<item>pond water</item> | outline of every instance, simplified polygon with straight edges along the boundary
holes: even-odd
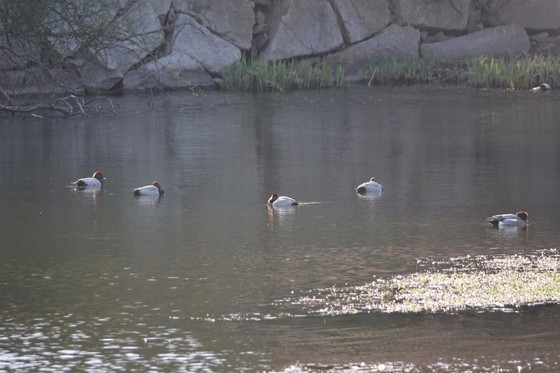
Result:
[[[456,314],[371,314],[330,317],[306,315],[285,318],[276,303],[310,290],[339,285],[363,284],[378,278],[417,272],[419,260],[447,260],[456,256],[526,253],[557,247],[560,240],[560,126],[559,93],[541,94],[453,89],[351,87],[337,90],[249,94],[214,92],[182,92],[114,98],[118,114],[92,119],[47,119],[0,116],[0,371],[163,371],[214,372],[283,370],[295,363],[342,364],[363,362],[397,370],[468,371],[560,370],[560,306],[537,307],[511,312],[467,312]],[[483,220],[492,214],[528,210],[530,223],[527,230],[495,229]],[[76,191],[70,183],[80,177],[88,176],[101,169],[106,179],[102,192]],[[132,189],[158,180],[167,193],[161,200],[134,198]],[[265,202],[273,191],[304,202],[296,208],[271,211]],[[386,188],[382,195],[370,198],[358,196],[353,188],[373,176]]]

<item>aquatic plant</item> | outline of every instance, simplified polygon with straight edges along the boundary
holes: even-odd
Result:
[[[341,66],[334,69],[329,64],[320,61],[313,63],[307,60],[271,61],[267,61],[263,59],[244,59],[239,60],[231,70],[225,73],[222,81],[221,88],[225,90],[246,91],[282,91],[302,89],[328,88],[342,86],[344,83],[344,72]]]
[[[528,89],[544,82],[552,83],[560,80],[560,70],[558,67],[560,63],[560,57],[542,56],[534,56],[516,59],[481,57],[469,61],[466,74],[469,85],[478,88]]]
[[[398,58],[390,56],[373,56],[369,61],[366,71],[369,85],[406,84],[437,84],[442,85],[446,84],[463,85],[479,88],[528,89],[545,82],[552,84],[560,80],[560,57],[543,56],[523,57],[514,59],[510,58],[478,57],[465,62],[446,62],[441,59],[431,56],[421,58],[417,57]]]

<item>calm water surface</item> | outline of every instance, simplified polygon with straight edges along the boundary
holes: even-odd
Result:
[[[119,106],[117,116],[86,120],[47,120],[0,117],[0,371],[162,371],[215,372],[281,370],[295,363],[386,363],[440,371],[495,369],[545,371],[560,370],[560,308],[555,306],[535,308],[513,313],[495,312],[430,315],[376,314],[336,317],[283,317],[275,301],[297,296],[305,291],[337,285],[366,283],[374,278],[415,272],[418,259],[445,260],[456,256],[519,253],[558,247],[560,232],[560,95],[445,89],[353,88],[334,90],[255,95],[212,92],[196,95],[184,92],[152,97],[140,95],[114,99]],[[530,213],[528,231],[495,230],[484,222],[485,216],[524,209]],[[90,174],[100,169],[107,179],[102,193],[74,191],[70,181]],[[294,209],[270,212],[265,203],[272,192],[291,196],[305,203]],[[134,199],[131,189],[159,180],[167,194],[160,200]],[[378,199],[356,196],[354,187],[373,176],[386,187]],[[225,321],[223,315],[236,315],[241,320]],[[262,320],[265,314],[276,316],[274,320]]]

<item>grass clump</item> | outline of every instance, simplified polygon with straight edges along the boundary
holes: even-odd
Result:
[[[445,70],[445,65],[443,61],[434,56],[423,58],[413,57],[399,58],[392,56],[382,55],[372,57],[369,62],[366,70],[366,74],[369,78],[368,85],[407,84],[411,85],[416,84],[425,84],[440,83],[450,79],[457,80],[454,73],[451,69],[443,76],[440,71]]]
[[[242,59],[228,72],[224,76],[222,83],[222,89],[226,90],[243,91],[281,91],[336,87],[344,85],[344,73],[342,67],[338,67],[334,69],[328,64],[324,62],[312,63],[306,60],[272,61],[267,61],[263,59]]]
[[[535,56],[516,59],[481,57],[472,60],[468,63],[467,72],[468,85],[479,88],[531,89],[530,88],[544,82],[552,83],[560,80],[560,58],[548,56]]]
[[[432,56],[422,58],[416,57],[397,58],[390,56],[374,56],[369,62],[365,73],[369,80],[367,85],[407,84],[448,85],[463,85],[479,88],[516,89],[520,90],[529,89],[542,83],[546,82],[552,85],[560,80],[560,57],[548,56],[527,56],[515,59],[499,57],[482,57],[474,58],[466,62],[447,62],[439,58]]]

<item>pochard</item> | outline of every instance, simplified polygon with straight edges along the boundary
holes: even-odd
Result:
[[[268,200],[268,205],[274,208],[287,207],[296,206],[300,204],[294,199],[290,197],[284,196],[279,196],[275,193],[273,193]]]
[[[384,188],[381,184],[377,183],[374,177],[372,177],[369,182],[365,182],[361,184],[356,188],[356,192],[363,195],[367,193],[379,193],[383,192]]]
[[[485,220],[495,226],[525,226],[528,222],[528,213],[524,211],[519,211],[514,214],[502,214],[494,215],[485,219]]]
[[[78,179],[75,183],[77,189],[100,189],[103,185],[105,179],[100,171],[95,171],[92,176],[93,177],[87,177]]]
[[[165,191],[162,189],[160,184],[158,181],[154,181],[152,184],[134,189],[133,192],[134,196],[160,196],[164,195]]]
[[[538,86],[532,88],[531,91],[536,92],[544,92],[549,91],[551,90],[551,86],[547,83],[543,83]]]

